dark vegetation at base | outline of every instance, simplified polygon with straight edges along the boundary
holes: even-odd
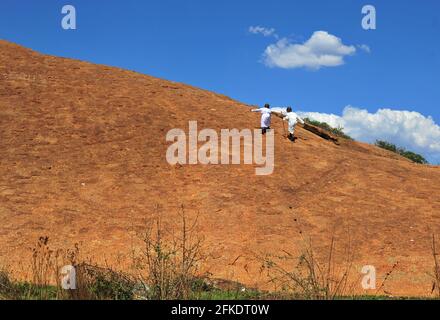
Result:
[[[10,279],[9,275],[5,272],[0,272],[0,300],[161,300],[146,294],[142,284],[132,278],[127,282],[126,275],[113,273],[111,277],[108,276],[109,271],[100,268],[102,272],[94,274],[97,278],[90,278],[91,281],[87,284],[78,285],[77,290],[65,290],[61,291],[59,287],[55,285],[43,286],[33,284],[29,282],[19,282]],[[251,289],[243,289],[242,285],[235,288],[224,289],[218,288],[209,284],[202,279],[194,279],[191,283],[191,290],[187,298],[180,300],[241,300],[280,299],[281,296],[266,293]]]
[[[6,273],[0,271],[0,300],[107,300],[151,300],[146,297],[136,296],[136,283],[132,282],[128,287],[126,282],[121,283],[114,279],[111,281],[103,281],[99,278],[95,280],[93,286],[77,290],[66,291],[60,295],[58,286],[47,286],[43,287],[26,282],[15,282],[10,279]],[[202,280],[199,279],[194,281],[192,294],[186,300],[280,300],[311,299],[306,297],[302,297],[292,293],[280,292],[271,293],[259,291],[254,289],[244,289],[241,285],[235,288],[223,289],[212,286]],[[337,300],[424,300],[429,299],[434,300],[435,298],[429,297],[425,298],[421,297],[392,297],[380,295],[348,295],[346,296],[337,296],[332,299]]]

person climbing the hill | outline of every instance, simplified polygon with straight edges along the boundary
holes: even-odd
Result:
[[[295,131],[296,124],[299,122],[304,125],[304,120],[298,116],[295,112],[293,112],[291,107],[287,107],[286,112],[275,113],[277,116],[288,122],[288,131],[289,133],[287,137],[290,141],[295,142],[296,139],[294,135]]]
[[[261,117],[261,126],[262,134],[265,135],[268,129],[269,131],[270,129],[271,123],[271,119],[272,111],[269,104],[265,104],[264,108],[256,109],[252,109],[251,112],[259,112],[262,114]]]

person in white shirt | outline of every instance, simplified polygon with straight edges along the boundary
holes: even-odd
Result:
[[[268,129],[269,131],[270,129],[271,123],[271,119],[272,111],[269,104],[267,104],[263,107],[265,108],[256,109],[252,109],[251,112],[259,112],[262,114],[261,117],[261,126],[262,134],[265,135]]]
[[[295,141],[295,137],[294,136],[296,124],[299,122],[303,124],[304,124],[304,120],[298,116],[295,112],[293,112],[291,107],[288,107],[286,111],[286,112],[281,113],[280,117],[281,116],[283,120],[288,122],[288,131],[289,133],[287,138],[293,142]]]

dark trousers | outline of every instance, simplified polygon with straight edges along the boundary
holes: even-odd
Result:
[[[293,142],[295,142],[296,139],[292,133],[289,133],[288,135],[288,139]]]

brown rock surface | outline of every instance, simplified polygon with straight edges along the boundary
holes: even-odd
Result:
[[[8,42],[0,42],[0,262],[14,264],[29,258],[29,249],[41,235],[49,236],[54,246],[69,247],[80,241],[84,252],[98,260],[114,261],[128,254],[136,241],[135,231],[142,230],[144,219],[155,214],[155,206],[160,205],[160,214],[171,223],[178,215],[182,203],[191,217],[199,214],[199,234],[205,238],[205,246],[210,255],[207,268],[217,277],[265,287],[265,278],[253,256],[258,254],[300,250],[302,237],[311,237],[317,251],[324,253],[332,233],[336,233],[338,243],[342,246],[349,236],[357,253],[355,264],[358,269],[367,263],[377,267],[379,281],[398,260],[399,266],[387,283],[386,290],[396,295],[430,295],[432,281],[428,275],[433,269],[430,245],[431,234],[440,232],[440,167],[415,165],[402,158],[367,144],[345,141],[337,145],[301,128],[295,145],[283,138],[280,119],[274,120],[275,138],[275,172],[269,176],[255,176],[255,167],[246,165],[224,166],[170,166],[164,159],[168,145],[164,137],[171,128],[187,128],[189,120],[197,120],[200,128],[252,128],[259,124],[258,116],[249,112],[247,106],[221,95],[184,85],[114,68],[43,55]]]

